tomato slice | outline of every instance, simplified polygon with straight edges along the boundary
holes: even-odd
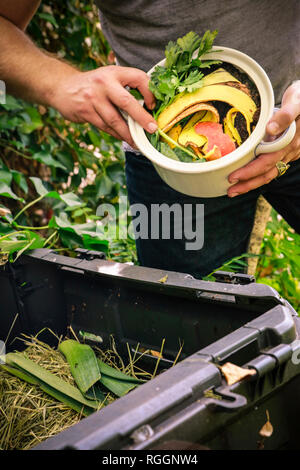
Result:
[[[203,136],[207,138],[207,142],[203,148],[205,154],[211,153],[206,160],[212,160],[220,158],[236,149],[235,144],[229,135],[225,134],[223,131],[222,124],[214,122],[204,121],[206,122],[200,122],[195,125],[195,130],[198,134]]]

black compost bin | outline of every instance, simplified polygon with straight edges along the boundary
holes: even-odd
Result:
[[[17,263],[3,267],[0,273],[2,308],[0,320],[0,338],[4,340],[11,329],[7,346],[8,350],[20,349],[23,344],[16,339],[21,333],[35,334],[47,327],[59,335],[66,333],[70,325],[79,337],[89,337],[104,349],[108,346],[113,335],[118,352],[127,356],[127,346],[134,352],[138,344],[146,349],[159,350],[165,338],[163,358],[160,362],[161,372],[158,376],[63,432],[39,445],[35,449],[145,449],[168,448],[168,444],[173,440],[198,443],[212,449],[255,449],[262,446],[267,449],[300,449],[300,365],[300,342],[298,338],[298,316],[289,304],[271,287],[255,283],[252,277],[220,272],[216,274],[217,282],[208,282],[195,279],[191,275],[106,261],[101,254],[80,249],[79,258],[68,258],[47,250],[37,250],[28,255],[24,255]],[[231,386],[227,385],[218,367],[226,362],[255,369],[256,374]],[[267,410],[274,429],[272,436],[264,439],[258,434],[265,421]],[[150,355],[144,355],[148,367],[153,368],[157,359]],[[180,362],[172,366],[180,345],[184,344]],[[44,330],[42,340],[49,342],[54,338]]]

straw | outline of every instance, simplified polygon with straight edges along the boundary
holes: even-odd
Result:
[[[81,412],[77,412],[43,392],[39,386],[21,380],[0,367],[0,449],[7,450],[26,450],[55,435],[77,423],[84,417]],[[61,353],[38,339],[38,335],[34,337],[22,335],[26,348],[23,354],[28,358],[58,377],[70,384],[76,386],[75,382],[70,371],[70,367]],[[142,369],[137,363],[143,355],[136,356],[136,351],[132,357],[129,349],[129,361],[127,366],[118,353],[113,336],[111,334],[109,350],[104,351],[97,347],[94,348],[99,360],[121,372],[143,381],[151,378],[156,374],[160,358],[158,358],[155,373],[151,374]],[[112,393],[106,393],[105,404],[110,404],[117,398]],[[176,363],[181,350],[175,360]],[[61,338],[55,337],[60,342]],[[161,353],[163,349],[164,341],[163,341]]]

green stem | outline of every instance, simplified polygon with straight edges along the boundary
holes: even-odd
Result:
[[[198,158],[195,154],[184,147],[178,144],[176,141],[171,138],[165,133],[160,129],[158,127],[158,130],[157,130],[160,136],[173,145],[179,148],[183,151],[189,155],[193,157],[193,159],[197,159]]]
[[[34,158],[23,153],[19,151],[13,147],[7,145],[7,141],[3,140],[5,139],[0,139],[0,146],[1,146],[8,149],[15,153],[15,154],[20,156],[26,159],[32,160]]]
[[[34,200],[29,203],[21,209],[14,218],[12,222],[13,222],[26,210],[30,207],[32,206],[41,200],[44,196],[45,195],[42,195],[40,196]]]
[[[22,231],[17,231],[11,232],[7,234],[0,237],[0,242],[4,239],[9,237],[15,235],[15,234],[26,233],[26,230],[20,230]]]
[[[39,227],[23,226],[19,225],[15,223],[13,223],[14,227],[22,229],[35,230],[45,230],[49,228],[49,225]]]
[[[49,244],[49,242],[52,238],[56,236],[57,232],[57,230],[55,230],[45,241],[43,247],[45,247],[48,242]]]

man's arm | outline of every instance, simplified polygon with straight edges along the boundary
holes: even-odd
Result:
[[[5,81],[8,92],[29,101],[52,106],[68,119],[75,122],[88,122],[120,139],[126,140],[129,144],[133,144],[128,127],[119,112],[117,108],[121,108],[134,118],[149,132],[154,132],[157,126],[155,121],[123,87],[128,86],[138,88],[144,97],[146,105],[150,110],[154,105],[154,98],[148,87],[149,78],[143,71],[133,68],[113,66],[107,66],[88,72],[82,72],[70,65],[54,57],[48,55],[37,47],[26,35],[23,30],[31,19],[39,4],[38,0],[16,0],[8,5],[6,0],[0,0],[0,79]]]
[[[51,98],[54,91],[54,84],[58,76],[62,77],[72,75],[75,71],[71,66],[49,56],[37,48],[25,34],[24,32],[9,20],[0,15],[0,78],[6,82],[7,90],[11,93],[30,101],[46,104],[50,104]]]
[[[28,25],[38,8],[42,0],[16,0],[9,2],[2,0],[0,2],[0,15],[14,24],[20,29],[24,31]]]

